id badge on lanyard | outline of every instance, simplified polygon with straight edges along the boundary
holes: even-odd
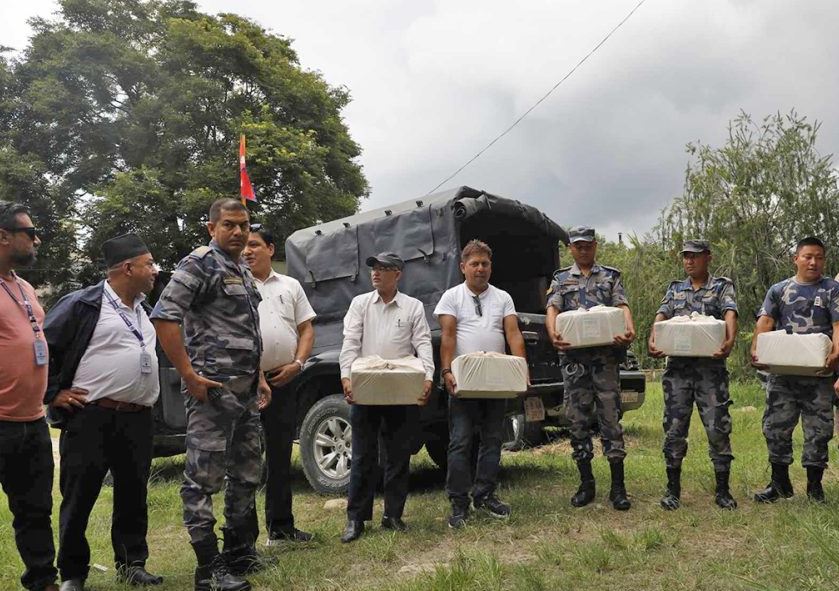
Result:
[[[38,324],[34,314],[34,311],[21,285],[15,280],[21,293],[22,302],[18,300],[7,286],[5,282],[0,282],[0,284],[13,301],[22,308],[28,319],[32,328],[34,335],[34,340],[33,344],[34,352],[34,357],[36,366],[42,366],[47,365],[49,359],[47,343],[42,337],[42,331]]]
[[[143,336],[139,329],[135,327],[132,321],[123,311],[109,293],[105,290],[105,294],[109,302],[128,328],[138,340],[141,347],[140,360],[140,370],[141,374],[151,374],[153,370],[152,359],[151,354],[147,351]],[[138,324],[142,323],[138,312]]]

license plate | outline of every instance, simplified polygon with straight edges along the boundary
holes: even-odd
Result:
[[[529,397],[524,400],[525,414],[525,418],[526,422],[540,422],[545,420],[545,410],[541,398],[537,397]]]
[[[627,403],[633,403],[638,402],[639,398],[639,393],[632,391],[625,391],[621,393],[621,398],[622,402]]]

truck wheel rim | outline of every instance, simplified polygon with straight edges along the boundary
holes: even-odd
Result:
[[[332,417],[320,423],[314,436],[314,457],[320,471],[329,478],[337,480],[343,479],[349,476],[351,461],[351,441],[352,429],[350,424],[341,417]]]

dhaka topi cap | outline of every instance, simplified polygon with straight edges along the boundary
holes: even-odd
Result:
[[[704,240],[697,240],[693,239],[684,241],[681,252],[683,253],[687,252],[694,253],[710,252],[710,246],[708,241]]]
[[[386,252],[373,256],[366,258],[366,265],[372,267],[377,264],[386,267],[392,267],[398,270],[402,270],[404,266],[404,262],[397,254],[390,252]]]
[[[127,233],[107,240],[103,243],[102,248],[103,257],[108,268],[112,267],[124,261],[150,252],[148,248],[141,238],[135,234],[131,233]]]
[[[569,229],[568,233],[570,242],[573,243],[583,241],[590,242],[595,241],[595,232],[593,228],[586,226],[576,226]]]

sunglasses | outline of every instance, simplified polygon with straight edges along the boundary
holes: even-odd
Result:
[[[476,315],[482,317],[482,309],[481,302],[479,296],[475,295],[472,296],[475,306],[475,311]]]
[[[37,229],[33,226],[28,227],[6,228],[4,230],[14,233],[22,232],[26,234],[29,238],[29,239],[34,241],[37,235]]]

